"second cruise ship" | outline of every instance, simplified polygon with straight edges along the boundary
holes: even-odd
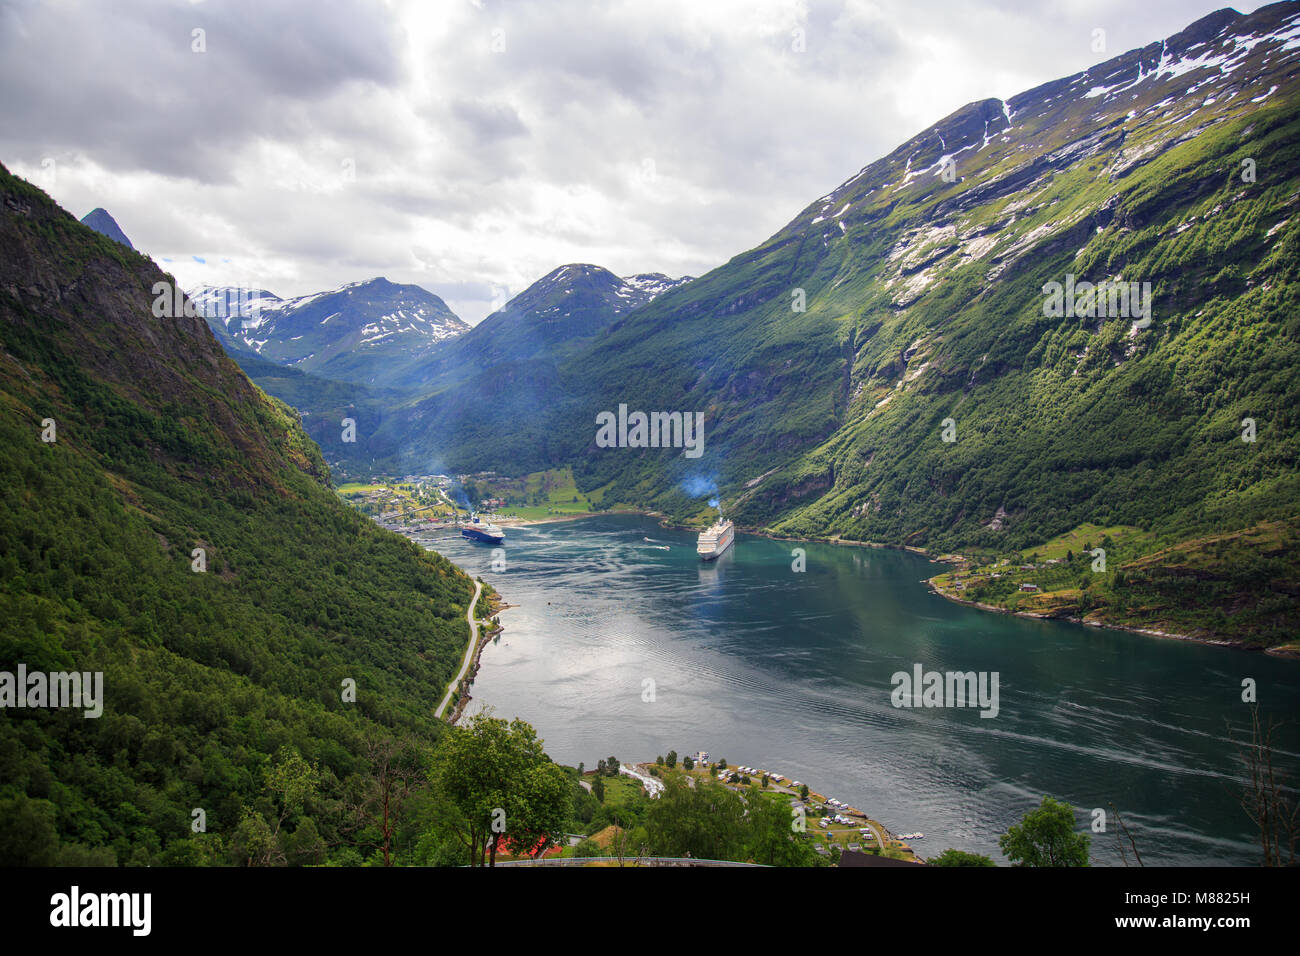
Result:
[[[734,527],[732,522],[724,518],[720,514],[718,520],[708,528],[700,533],[697,544],[697,550],[702,560],[707,561],[717,559],[731,546],[734,536]]]

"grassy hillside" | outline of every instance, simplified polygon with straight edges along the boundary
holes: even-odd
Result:
[[[80,225],[38,190],[0,169],[0,583],[0,670],[103,671],[105,701],[99,719],[60,709],[8,709],[0,719],[0,863],[245,863],[275,830],[296,862],[362,859],[341,798],[372,776],[367,743],[409,737],[423,747],[439,733],[431,712],[469,637],[464,615],[473,585],[448,562],[372,525],[336,500],[323,461],[291,409],[256,389],[224,354],[201,319],[154,317],[152,284],[166,278],[153,263]],[[283,779],[305,766],[314,782],[300,802],[288,798]],[[55,442],[41,441],[44,419],[56,422]],[[192,570],[195,548],[206,551],[206,571]],[[193,831],[195,808],[206,813],[206,833]],[[355,703],[344,700],[344,680],[356,681]]]

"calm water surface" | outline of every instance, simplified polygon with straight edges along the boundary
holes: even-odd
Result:
[[[1300,664],[1254,653],[978,611],[936,597],[920,582],[937,568],[922,557],[903,552],[774,541],[742,535],[722,560],[703,565],[694,554],[694,533],[663,529],[650,517],[601,516],[570,522],[508,529],[504,571],[491,570],[495,549],[443,533],[424,541],[496,588],[513,607],[501,615],[507,630],[484,652],[469,712],[491,706],[498,716],[521,717],[537,728],[554,760],[573,765],[612,755],[630,762],[706,749],[714,759],[778,770],[866,811],[897,832],[924,831],[915,847],[924,857],[951,846],[999,857],[996,837],[1047,793],[1078,807],[1080,827],[1091,825],[1091,808],[1119,808],[1146,863],[1251,865],[1259,860],[1254,835],[1239,805],[1239,762],[1225,720],[1241,740],[1249,715],[1240,698],[1243,677],[1256,680],[1262,711],[1288,723],[1275,737],[1275,759],[1295,784],[1300,772]],[[900,709],[891,705],[892,675],[920,663],[926,670],[998,672],[1000,712],[990,720],[974,709]],[[1113,814],[1105,833],[1093,835],[1094,862],[1119,864]],[[792,572],[793,547],[806,550],[806,572]],[[643,700],[647,680],[653,681],[653,701]]]

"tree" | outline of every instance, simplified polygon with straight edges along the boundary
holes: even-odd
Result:
[[[1229,724],[1228,737],[1241,748],[1246,777],[1240,801],[1242,807],[1259,832],[1263,866],[1295,866],[1297,838],[1300,834],[1300,804],[1289,799],[1285,778],[1274,768],[1272,735],[1277,725],[1271,717],[1267,725],[1261,722],[1257,703],[1251,703],[1251,738],[1249,742],[1238,743]]]
[[[809,793],[808,785],[804,784],[800,786],[799,795],[801,800],[807,801]]]
[[[936,857],[929,861],[929,865],[936,866],[959,867],[995,867],[996,863],[990,857],[982,855],[949,848]]]
[[[592,784],[592,792],[596,799],[602,803],[604,802],[605,794],[605,786],[603,778],[599,774],[594,777]]]
[[[519,792],[518,804],[522,806],[522,812],[515,807],[508,816],[506,835],[517,854],[522,852],[530,857],[538,857],[548,849],[563,844],[565,831],[571,815],[571,795],[567,776],[561,768],[547,759],[526,769]],[[492,851],[494,865],[496,849],[494,844]]]
[[[352,780],[345,802],[351,812],[352,822],[344,827],[345,832],[355,834],[352,845],[369,847],[381,851],[384,866],[391,866],[391,847],[406,801],[423,783],[422,757],[414,742],[373,733],[366,738],[364,755],[369,772]]]
[[[746,819],[746,833],[745,852],[748,858],[754,862],[770,866],[817,866],[817,855],[810,840],[792,826],[794,819],[784,798],[774,798],[768,794],[751,799]]]
[[[605,762],[605,772],[610,776],[617,776],[620,769],[620,763],[616,757],[610,755]]]
[[[732,860],[739,859],[743,851],[745,806],[738,795],[715,783],[701,781],[692,787],[681,777],[667,780],[664,792],[658,800],[653,801],[646,818],[647,839],[652,853],[661,856]]]
[[[694,769],[695,763],[694,759],[689,755],[682,758],[682,765],[685,770],[690,771]]]
[[[998,840],[1003,853],[1014,865],[1039,867],[1062,866],[1089,866],[1089,834],[1074,832],[1075,821],[1073,808],[1069,804],[1057,801],[1045,795],[1039,807],[1026,813],[1021,822],[1013,825]]]
[[[569,776],[545,754],[532,726],[518,719],[508,722],[485,712],[474,715],[464,726],[452,726],[443,735],[432,759],[430,776],[441,802],[441,822],[467,847],[471,866],[493,865],[503,836],[518,850],[532,855],[560,842],[570,809]]]
[[[675,750],[670,750],[665,760],[666,766],[671,769],[676,767],[677,760],[677,754]]]
[[[12,797],[0,799],[0,820],[4,820],[0,832],[0,865],[7,867],[46,867],[55,865],[59,847],[56,806],[48,800],[34,800],[20,793]]]
[[[250,866],[282,865],[287,862],[281,832],[284,823],[300,814],[317,790],[317,769],[310,764],[293,748],[285,746],[278,751],[275,764],[265,768],[263,774],[266,799],[262,805],[269,807],[270,822],[265,814],[254,808],[244,807],[240,823],[236,829],[236,847],[240,857]]]

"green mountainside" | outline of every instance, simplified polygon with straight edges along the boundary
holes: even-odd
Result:
[[[404,736],[429,744],[442,728],[432,715],[470,636],[465,615],[473,584],[447,561],[377,527],[338,501],[321,457],[291,409],[255,388],[220,348],[202,318],[154,316],[154,283],[169,280],[150,260],[77,223],[37,189],[0,169],[0,557],[0,670],[103,672],[103,714],[95,719],[69,709],[6,709],[0,720],[0,857],[6,863],[178,863],[247,861],[283,819],[295,821],[279,838],[312,860],[347,852],[357,833],[342,829],[338,798],[368,780],[374,747]],[[288,813],[276,776],[307,763],[317,768],[323,794]],[[195,809],[204,810],[207,833],[193,831]],[[195,549],[203,549],[206,569],[194,571]],[[355,681],[355,702],[347,701],[345,681]]]
[[[1281,39],[1254,41],[1291,23],[1299,7],[1288,3],[1233,22],[1219,13],[1171,39],[1013,98],[964,107],[813,204],[767,243],[628,317],[566,370],[583,394],[562,424],[590,485],[614,479],[624,495],[669,503],[673,479],[696,468],[718,480],[740,521],[793,533],[825,533],[932,547],[1030,545],[1087,520],[1195,529],[1295,511],[1297,432],[1290,416],[1297,390],[1295,309],[1297,154],[1297,51]],[[594,416],[623,400],[632,408],[703,410],[707,421],[707,452],[695,465],[669,453],[595,449]],[[1119,279],[1151,283],[1152,322],[1139,330],[1129,318],[1045,316],[1043,287],[1071,275],[1094,282]],[[1246,416],[1258,422],[1258,441],[1239,440]],[[1255,159],[1257,181],[1242,182],[1243,160]],[[956,442],[941,441],[945,418],[954,419]],[[944,156],[953,157],[955,182],[943,179]],[[1198,57],[1231,65],[1189,66]],[[800,289],[807,311],[791,310]]]

